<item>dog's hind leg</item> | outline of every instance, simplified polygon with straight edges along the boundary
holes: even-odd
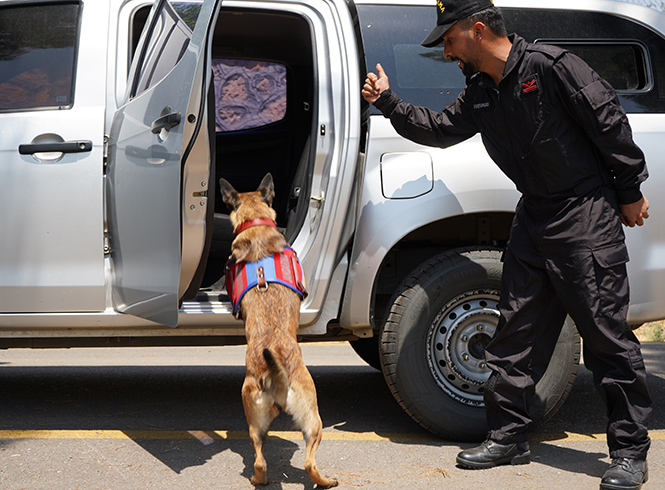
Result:
[[[249,431],[250,441],[255,452],[254,475],[250,481],[255,485],[263,485],[268,484],[267,468],[267,464],[263,454],[263,445],[266,439],[270,425],[279,412],[267,402],[263,394],[256,384],[253,379],[246,378],[243,385],[242,394],[243,404],[249,427]]]
[[[322,422],[318,410],[315,386],[310,374],[303,365],[297,378],[301,383],[292,383],[292,390],[289,394],[286,411],[292,416],[297,425],[301,428],[306,444],[306,451],[305,468],[310,478],[314,484],[325,488],[337,486],[338,482],[334,479],[323,476],[319,471],[316,464],[315,455],[322,438]]]
[[[337,486],[338,482],[334,479],[328,478],[322,475],[318,470],[315,459],[315,455],[322,438],[322,424],[317,411],[316,416],[317,421],[312,421],[309,427],[305,428],[303,431],[304,438],[306,442],[306,451],[305,468],[312,482],[319,486],[327,488]]]
[[[258,428],[250,425],[249,432],[251,443],[255,451],[254,474],[251,480],[252,484],[257,485],[265,485],[269,483],[267,475],[267,464],[262,451],[265,440],[267,435],[267,431],[263,432]]]

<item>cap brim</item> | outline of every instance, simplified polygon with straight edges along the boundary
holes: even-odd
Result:
[[[441,25],[437,25],[430,33],[421,44],[422,46],[427,47],[433,47],[441,43],[444,35],[457,21]]]

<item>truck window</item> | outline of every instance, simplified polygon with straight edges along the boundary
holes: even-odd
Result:
[[[564,47],[581,57],[616,89],[623,107],[630,113],[665,112],[665,65],[665,40],[655,32],[631,20],[607,13],[599,12],[572,11],[563,9],[514,8],[501,8],[509,33],[515,32],[530,42],[550,43]],[[392,5],[358,5],[358,9],[368,69],[374,71],[377,61],[383,65],[400,95],[405,101],[439,111],[462,91],[466,81],[456,64],[448,62],[443,56],[443,45],[428,49],[419,45],[432,28],[436,8]],[[372,113],[379,114],[378,110],[372,107]]]
[[[58,2],[60,3],[12,5],[0,8],[0,111],[16,111],[36,109],[67,109],[73,105],[74,76],[80,6],[78,2]]]
[[[556,45],[568,50],[585,60],[597,73],[607,81],[620,93],[636,93],[646,91],[650,88],[646,62],[646,48],[638,42],[629,42],[623,43],[612,41],[597,40],[581,41],[565,41],[541,39],[536,42]]]
[[[461,92],[465,85],[465,78],[456,64],[443,57],[443,47],[425,48],[420,45],[431,29],[436,15],[434,6],[357,5],[365,48],[367,67],[373,72],[377,63],[381,63],[389,75],[399,94],[405,101],[437,110],[441,110]],[[377,109],[372,106],[372,113],[378,113]]]
[[[285,117],[287,104],[286,66],[280,63],[249,60],[221,59],[213,59],[212,64],[216,104],[216,132],[225,132],[258,128],[280,121]]]
[[[508,32],[516,32],[530,42],[551,43],[568,49],[581,57],[616,89],[622,105],[628,113],[659,113],[665,110],[665,40],[654,31],[630,19],[602,12],[574,11],[559,9],[544,9],[502,8]]]
[[[188,47],[200,10],[202,1],[193,0],[189,1],[167,0],[155,20],[150,37],[146,42],[143,53],[143,59],[137,79],[132,91],[132,96],[137,96],[163,79],[180,60]]]
[[[129,69],[133,58],[135,54],[142,31],[145,26],[151,8],[150,4],[145,6],[141,7],[133,14],[130,26],[130,52],[128,58],[128,63],[127,68]]]

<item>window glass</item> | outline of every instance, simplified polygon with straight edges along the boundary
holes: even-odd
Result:
[[[381,63],[387,73],[396,92],[407,102],[437,110],[441,110],[461,92],[465,85],[465,78],[456,64],[443,57],[443,46],[424,48],[420,44],[434,26],[436,15],[434,6],[420,6],[358,5],[358,9],[368,69],[375,72],[376,63]],[[372,106],[372,112],[379,112]]]
[[[519,8],[501,8],[508,32],[515,32],[530,42],[548,42],[559,45],[577,54],[615,87],[624,108],[629,112],[665,112],[665,39],[653,31],[631,20],[609,13],[559,9]],[[419,46],[434,26],[435,7],[424,6],[420,7],[393,5],[358,5],[358,9],[368,70],[375,71],[376,63],[382,63],[396,91],[406,102],[440,111],[464,89],[465,79],[456,63],[447,62],[442,55],[443,45],[429,49]],[[372,106],[372,113],[377,114],[378,110]]]
[[[214,59],[212,65],[214,76],[214,82],[216,105],[216,132],[224,132],[251,129],[267,125],[281,120],[286,116],[287,98],[286,65],[272,62],[250,60]]]
[[[653,113],[665,111],[665,99],[663,87],[665,80],[660,74],[663,70],[665,46],[665,40],[655,32],[629,19],[603,12],[593,12],[552,9],[537,9],[503,8],[502,12],[509,32],[516,32],[530,42],[550,42],[561,46],[577,54],[610,83],[615,87],[624,110],[631,113]]]
[[[135,54],[142,31],[147,23],[147,19],[152,6],[148,6],[140,7],[132,16],[130,27],[130,52],[128,58],[128,71],[131,65],[131,62]]]
[[[156,18],[152,32],[146,46],[143,60],[133,92],[134,96],[138,95],[153,86],[164,78],[177,64],[185,53],[188,46],[202,6],[202,0],[165,0]]]
[[[75,58],[80,7],[77,2],[30,5],[14,5],[0,8],[0,111],[10,111],[34,109],[60,109],[72,107],[73,98]]]
[[[551,40],[538,40],[539,43],[554,44],[572,52],[581,58],[602,77],[607,81],[618,91],[639,91],[647,88],[647,79],[645,71],[644,54],[639,44],[623,44],[602,41],[574,42]]]
[[[438,89],[444,87],[448,89],[454,88],[461,90],[465,84],[465,78],[458,66],[443,55],[443,48],[426,48],[418,44],[401,44],[394,46],[394,55],[398,85],[403,88],[415,88]]]

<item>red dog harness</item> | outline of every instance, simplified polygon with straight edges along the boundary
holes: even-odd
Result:
[[[256,262],[235,262],[229,259],[226,268],[226,288],[233,305],[233,312],[236,318],[240,318],[239,304],[246,292],[255,287],[262,292],[267,290],[269,283],[277,283],[288,287],[300,295],[303,300],[307,295],[303,270],[295,251],[289,247],[285,247],[283,253],[274,253]],[[275,226],[274,222],[270,220],[255,220],[241,224],[236,230],[236,234],[251,226],[264,225]]]

